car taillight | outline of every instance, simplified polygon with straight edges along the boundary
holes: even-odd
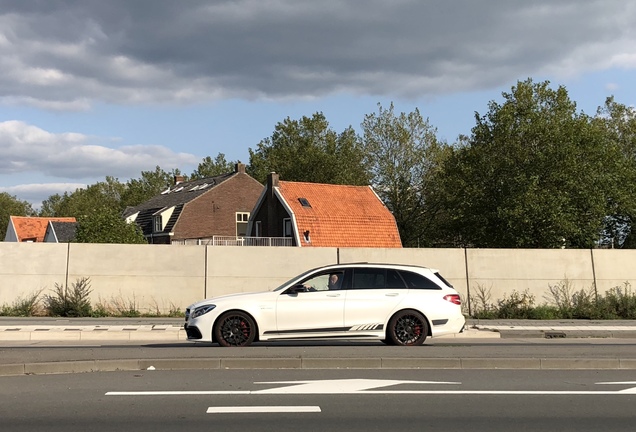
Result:
[[[443,296],[444,300],[448,301],[456,305],[461,305],[461,302],[460,295],[456,294],[451,294]]]

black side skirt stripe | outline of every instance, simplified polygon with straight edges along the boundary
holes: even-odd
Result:
[[[378,331],[383,330],[383,325],[379,324],[371,324],[367,325],[358,325],[350,327],[333,328],[305,329],[299,329],[280,331],[268,331],[263,334],[267,335],[272,334],[278,334],[282,335],[289,334],[295,334],[318,333],[343,333],[359,331],[369,330],[373,329]]]

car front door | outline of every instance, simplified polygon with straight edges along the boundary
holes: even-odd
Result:
[[[279,295],[276,306],[277,328],[279,336],[294,337],[315,336],[316,334],[333,335],[343,334],[345,291],[338,289],[330,289],[329,279],[333,276],[334,272],[325,272],[320,274],[312,276],[300,284],[305,287],[307,291],[291,292],[287,291]],[[343,275],[343,271],[337,274]]]

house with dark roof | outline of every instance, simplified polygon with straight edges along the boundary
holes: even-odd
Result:
[[[235,171],[213,177],[188,181],[176,176],[174,185],[140,205],[125,210],[123,215],[128,222],[134,222],[138,224],[150,244],[208,244],[216,237],[236,238],[245,235],[251,211],[263,189],[263,185],[245,172],[245,165],[240,163],[235,165]]]
[[[252,212],[247,234],[254,237],[287,238],[290,245],[302,247],[353,247],[398,248],[402,247],[399,233],[394,216],[382,202],[371,186],[355,186],[281,181],[278,174],[272,172],[268,178],[267,186],[259,198]]]
[[[68,243],[72,242],[75,238],[77,229],[77,222],[72,222],[58,221],[50,220],[47,226],[44,238],[44,242],[63,243]]]
[[[50,222],[76,223],[75,217],[34,217],[10,216],[9,223],[5,236],[4,242],[44,242],[48,226]]]

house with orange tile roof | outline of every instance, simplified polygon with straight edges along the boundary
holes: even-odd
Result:
[[[51,217],[34,217],[10,216],[9,222],[4,241],[7,242],[44,242],[49,222],[62,222],[75,223],[76,219],[73,217],[59,217],[55,218]]]
[[[253,210],[248,227],[248,237],[290,238],[290,245],[302,247],[352,247],[401,248],[402,246],[395,218],[370,186],[357,186],[281,181],[278,174],[272,172],[268,177],[267,185]]]

